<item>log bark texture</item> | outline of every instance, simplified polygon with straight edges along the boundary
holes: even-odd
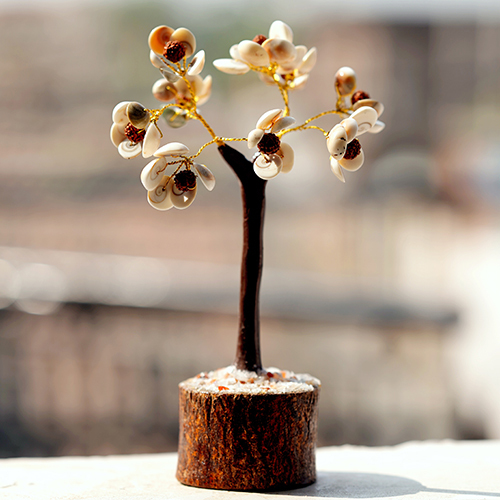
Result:
[[[283,490],[311,484],[316,480],[315,452],[317,429],[317,404],[320,388],[305,392],[282,394],[256,394],[208,393],[180,385],[180,428],[177,479],[183,484],[206,488],[233,490]]]

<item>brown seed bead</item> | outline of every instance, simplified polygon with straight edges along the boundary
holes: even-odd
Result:
[[[145,129],[139,129],[134,126],[130,123],[125,127],[125,134],[128,139],[133,143],[138,143],[143,141],[146,131]]]
[[[265,35],[260,34],[254,37],[252,41],[257,43],[261,45],[264,44],[262,43],[268,39],[264,36]]]
[[[343,157],[343,159],[350,160],[355,158],[359,155],[361,151],[361,147],[360,143],[357,139],[353,139],[347,146],[346,151]]]
[[[175,175],[174,179],[175,185],[179,191],[185,192],[186,191],[195,189],[196,185],[196,175],[190,170],[183,170]]]
[[[358,90],[352,95],[351,100],[351,102],[353,105],[360,100],[364,99],[368,99],[370,98],[369,94],[362,90]]]
[[[182,43],[177,41],[169,41],[165,46],[163,54],[170,62],[176,63],[183,59],[186,53],[186,50]]]
[[[264,154],[274,154],[278,152],[281,144],[278,136],[272,133],[266,133],[261,139],[257,146],[260,152]]]

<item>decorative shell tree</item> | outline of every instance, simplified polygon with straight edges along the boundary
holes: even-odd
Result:
[[[140,155],[154,158],[143,168],[140,179],[146,189],[149,204],[158,210],[185,209],[194,202],[199,181],[211,192],[215,186],[215,178],[211,170],[196,161],[206,147],[215,144],[223,158],[240,180],[243,206],[243,245],[237,349],[234,365],[197,376],[180,384],[180,430],[177,478],[182,483],[200,487],[235,490],[261,490],[282,489],[306,485],[315,481],[315,451],[319,381],[313,377],[273,368],[263,368],[260,355],[259,294],[263,260],[263,224],[265,209],[265,189],[268,180],[291,171],[294,163],[294,150],[282,140],[286,134],[314,129],[325,136],[332,172],[344,183],[344,171],[356,171],[363,165],[364,155],[358,137],[366,132],[377,133],[385,127],[378,119],[384,106],[361,90],[356,90],[356,75],[350,67],[340,68],[335,75],[334,86],[336,97],[335,108],[317,114],[299,124],[290,115],[289,92],[304,87],[316,62],[316,49],[294,44],[292,29],[280,20],[271,24],[268,37],[259,34],[252,40],[244,40],[230,48],[231,58],[214,60],[215,67],[225,73],[239,76],[253,70],[264,83],[279,88],[283,107],[264,112],[246,138],[219,137],[198,110],[210,96],[212,81],[210,76],[200,78],[205,62],[204,50],[195,54],[196,40],[192,32],[185,28],[156,27],[149,35],[150,61],[163,75],[151,89],[155,98],[167,103],[156,109],[148,109],[138,102],[122,102],[115,107],[112,114],[111,140],[122,157],[129,159]],[[191,120],[198,120],[212,137],[192,155],[186,144],[171,142],[161,146],[160,117],[172,128],[179,128]],[[226,143],[246,140],[249,149],[258,148],[251,162]],[[316,119],[334,114],[342,119],[328,131],[314,124]]]

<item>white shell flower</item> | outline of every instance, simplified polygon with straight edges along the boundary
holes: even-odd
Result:
[[[282,142],[276,134],[280,131],[295,123],[295,119],[289,116],[283,116],[283,109],[273,109],[263,114],[257,122],[256,128],[251,131],[248,136],[247,143],[250,149],[256,146],[259,148],[260,153],[256,158],[254,162],[254,170],[257,175],[263,179],[267,180],[275,177],[281,172],[287,173],[292,169],[294,160],[294,153],[292,148],[287,144]]]
[[[148,191],[148,203],[154,208],[160,210],[168,210],[174,207],[178,209],[185,209],[193,203],[197,192],[197,179],[201,180],[202,184],[211,192],[215,186],[215,175],[204,165],[195,163],[184,156],[189,153],[188,147],[178,142],[172,142],[161,147],[154,153],[155,159],[145,166],[141,174],[141,182]],[[169,162],[174,158],[179,158],[178,162],[171,163],[175,165],[180,164],[181,168],[170,176],[164,174]]]
[[[130,119],[127,110],[130,104],[135,104],[128,101],[123,101],[115,106],[112,113],[112,118],[113,122],[110,132],[110,138],[112,142],[117,148],[120,155],[126,159],[131,159],[141,154],[145,158],[152,156],[159,146],[161,138],[161,133],[156,123],[150,122],[148,117],[146,121],[147,123],[141,130],[130,123]]]
[[[230,58],[216,59],[213,64],[216,68],[223,72],[230,74],[244,74],[256,68],[269,68],[270,72],[259,71],[259,78],[266,83],[272,85],[277,83],[290,89],[298,89],[304,86],[316,62],[317,54],[316,48],[308,49],[304,45],[294,46],[293,41],[293,33],[291,28],[282,21],[277,20],[272,23],[267,39],[264,35],[258,35],[252,40],[244,40],[230,48]]]
[[[342,168],[349,171],[356,171],[364,164],[364,153],[359,142],[356,138],[358,134],[358,123],[352,118],[347,118],[332,128],[326,138],[327,144],[327,148],[330,153],[330,163],[332,171],[340,181],[345,182]]]
[[[211,94],[212,84],[212,77],[209,75],[203,78],[197,74],[195,75],[189,75],[186,77],[195,96],[193,96],[187,84],[183,79],[179,79],[173,82],[163,78],[155,82],[152,90],[154,97],[161,101],[166,102],[174,100],[179,106],[188,105],[193,102],[198,106],[207,102]],[[167,74],[163,69],[162,74]]]

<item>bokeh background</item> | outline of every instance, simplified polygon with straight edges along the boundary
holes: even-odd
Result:
[[[148,60],[147,34],[158,23],[191,28],[208,59],[203,75],[214,75],[213,95],[201,111],[220,136],[244,137],[264,111],[281,106],[278,90],[263,85],[254,74],[231,76],[219,73],[209,63],[228,54],[231,44],[267,31],[272,21],[278,18],[293,26],[296,44],[318,47],[318,62],[305,89],[291,95],[292,116],[301,121],[335,105],[333,74],[345,64],[356,69],[359,87],[385,103],[385,132],[363,137],[366,165],[342,185],[331,173],[324,138],[314,130],[287,136],[297,155],[294,170],[269,182],[262,298],[262,346],[265,365],[311,373],[323,380],[318,444],[388,445],[415,439],[500,439],[500,4],[496,1],[307,1],[91,1],[2,0],[0,8],[0,456],[130,453],[175,450],[177,437],[177,383],[200,372],[231,364],[235,352],[241,242],[241,208],[237,181],[212,145],[200,159],[216,173],[217,185],[212,194],[200,188],[196,201],[187,211],[158,212],[149,207],[139,176],[144,159],[122,160],[109,140],[112,107],[121,100],[137,100],[149,107],[156,105],[149,89],[159,76]],[[195,149],[210,138],[197,122],[175,131],[163,126],[167,140],[178,140]],[[337,121],[324,119],[323,126],[330,127]],[[245,144],[235,146],[249,155]]]

